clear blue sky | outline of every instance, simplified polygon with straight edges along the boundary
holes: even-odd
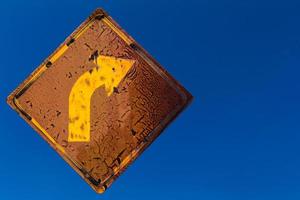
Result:
[[[300,1],[252,0],[117,0],[74,0],[70,1],[62,0],[28,1],[7,0],[0,3],[1,30],[0,35],[0,100],[1,111],[0,120],[0,153],[1,157],[0,172],[0,200],[28,199],[33,200],[103,199],[162,200],[202,199],[207,200],[299,200],[300,196],[300,66]],[[98,196],[90,188],[22,119],[5,104],[6,96],[38,66],[96,7],[104,7],[112,17],[147,50],[178,80],[195,96],[193,103],[113,185],[104,195]]]

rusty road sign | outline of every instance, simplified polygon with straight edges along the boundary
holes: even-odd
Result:
[[[126,33],[101,9],[98,9],[82,24],[17,88],[10,94],[7,100],[10,106],[20,114],[78,173],[95,191],[100,193],[104,191],[130,163],[134,161],[142,152],[181,111],[186,107],[193,97],[175,80],[139,45]]]

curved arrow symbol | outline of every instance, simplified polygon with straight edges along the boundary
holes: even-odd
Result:
[[[99,56],[93,60],[98,66],[82,74],[77,80],[73,86],[70,93],[69,98],[69,114],[68,137],[68,142],[86,142],[90,141],[90,104],[91,98],[95,90],[100,87],[104,85],[107,96],[109,96],[112,94],[114,87],[117,87],[120,82],[125,76],[130,68],[131,68],[135,61],[131,60],[112,57],[104,56]]]

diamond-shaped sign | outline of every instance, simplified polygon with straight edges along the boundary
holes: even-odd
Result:
[[[186,107],[193,97],[180,85],[143,49],[126,33],[101,9],[97,9],[94,13],[67,38],[22,84],[9,95],[8,102],[12,108],[16,110],[89,184],[94,190],[100,193],[104,191],[129,164],[137,158],[142,152],[181,111]]]

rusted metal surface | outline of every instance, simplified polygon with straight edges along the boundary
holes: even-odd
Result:
[[[104,191],[132,161],[136,159],[142,152],[161,132],[188,104],[193,97],[176,81],[102,10],[98,9],[67,38],[65,42],[36,69],[8,98],[8,103],[78,172],[80,176],[84,178],[94,190],[100,193]],[[70,123],[78,123],[82,118],[80,111],[86,109],[84,104],[76,106],[76,101],[71,107],[71,91],[77,81],[87,72],[91,72],[91,76],[86,75],[85,86],[81,86],[84,93],[97,77],[104,82],[97,82],[98,86],[91,90],[88,104],[89,108],[89,116],[83,119],[78,129],[83,134],[70,133]],[[123,70],[123,76],[116,82],[117,70]],[[79,117],[70,117],[73,110]],[[124,63],[126,61],[128,65],[125,72]],[[112,63],[117,62],[121,63],[119,67]],[[102,71],[106,67],[112,71]]]

